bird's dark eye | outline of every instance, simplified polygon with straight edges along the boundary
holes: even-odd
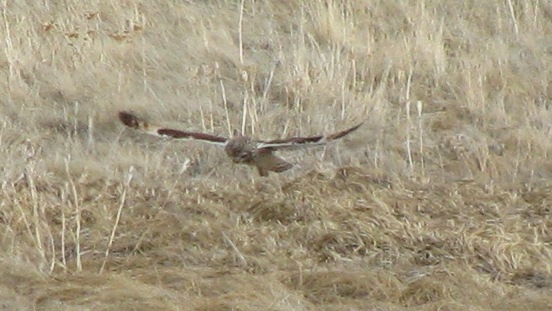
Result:
[[[251,158],[251,157],[250,153],[246,152],[241,153],[239,154],[239,158],[243,161],[245,161]]]
[[[235,159],[233,159],[235,163],[248,163],[252,161],[252,154],[249,152],[242,152],[233,158]]]

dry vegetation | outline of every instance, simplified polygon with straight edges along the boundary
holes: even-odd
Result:
[[[317,0],[291,1],[75,1],[2,1],[0,84],[4,93],[0,101],[0,310],[552,310],[552,165],[550,155],[552,148],[552,6],[549,1],[530,0],[478,1],[436,0],[414,1]],[[260,179],[249,167],[232,165],[219,148],[193,143],[162,141],[126,130],[115,119],[118,110],[128,110],[175,127],[224,134],[235,128],[262,138],[328,132],[367,119],[363,128],[335,145],[302,153],[283,154],[298,165],[293,171]]]

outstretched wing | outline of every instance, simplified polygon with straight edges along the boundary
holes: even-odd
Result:
[[[168,137],[178,139],[196,140],[221,146],[225,146],[228,140],[227,138],[209,134],[197,132],[190,132],[156,126],[148,123],[144,120],[128,112],[119,112],[119,118],[122,123],[128,127],[136,129],[152,135],[163,137]]]
[[[293,137],[289,138],[266,141],[260,141],[257,147],[258,149],[279,150],[294,150],[303,148],[314,147],[324,145],[329,142],[343,137],[354,131],[360,127],[363,123],[363,122],[355,126],[329,135],[322,135],[307,137]]]

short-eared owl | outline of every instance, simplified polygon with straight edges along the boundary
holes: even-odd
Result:
[[[255,166],[261,176],[267,176],[269,171],[278,172],[282,172],[289,169],[294,165],[275,155],[274,152],[280,150],[293,150],[324,145],[328,142],[341,138],[359,128],[362,123],[350,128],[328,135],[322,135],[307,137],[293,137],[268,141],[256,140],[235,131],[233,137],[229,138],[198,132],[190,132],[167,128],[150,124],[144,120],[128,112],[119,112],[119,118],[123,124],[131,128],[137,129],[149,134],[162,137],[169,137],[177,139],[181,139],[196,140],[217,145],[223,147],[228,156],[232,159],[234,163],[240,163]]]

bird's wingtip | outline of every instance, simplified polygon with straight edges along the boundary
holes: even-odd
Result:
[[[140,120],[138,117],[131,113],[124,111],[120,111],[118,114],[120,121],[125,125],[132,128],[138,128],[140,124]]]

